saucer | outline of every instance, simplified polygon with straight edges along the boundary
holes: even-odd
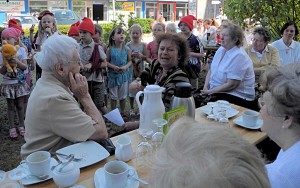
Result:
[[[94,178],[95,187],[98,188],[108,188],[105,185],[104,166],[103,168],[99,168],[95,173]],[[130,178],[129,177],[126,185],[124,188],[138,188],[139,186],[139,182],[136,180],[134,180]],[[133,171],[135,172],[134,177],[135,177],[139,178],[138,177],[136,170],[131,166],[129,166],[129,169],[135,170]]]
[[[30,176],[30,174],[26,177],[20,180],[23,185],[29,185],[45,181],[51,179],[52,179],[52,174],[51,169],[48,175],[50,176],[48,178],[44,179],[43,180],[33,176]],[[53,158],[51,158],[50,169],[53,166],[57,165],[59,163]],[[28,167],[26,163],[24,163],[24,165],[23,163],[21,167],[21,165],[16,168],[24,168],[28,169]]]
[[[250,129],[259,129],[261,128],[263,124],[263,120],[259,119],[257,121],[255,126],[251,126],[251,127],[244,124],[242,116],[240,116],[233,120],[234,123],[242,127]]]

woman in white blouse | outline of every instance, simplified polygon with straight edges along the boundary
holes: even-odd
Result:
[[[300,183],[300,104],[300,100],[299,96],[300,90],[300,64],[289,64],[284,66],[268,69],[263,75],[261,84],[266,92],[263,95],[259,100],[259,103],[261,107],[260,114],[263,120],[263,125],[261,129],[262,131],[266,132],[271,139],[278,144],[281,149],[276,159],[273,163],[266,165],[266,167],[272,188],[294,188],[299,187]]]
[[[278,40],[273,42],[272,45],[278,49],[280,58],[280,63],[281,65],[285,65],[291,63],[300,63],[300,43],[294,40],[293,40],[295,36],[297,36],[299,32],[296,23],[292,21],[288,21],[290,22],[285,23],[281,29],[280,31],[282,36],[282,38]]]

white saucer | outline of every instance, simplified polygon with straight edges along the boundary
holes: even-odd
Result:
[[[104,172],[104,168],[100,168],[95,172],[94,179],[95,187],[98,188],[108,188],[105,185],[105,179]],[[136,180],[134,180],[130,178],[129,177],[126,185],[124,188],[138,188],[139,186],[139,182]],[[129,166],[129,169],[133,169],[135,172],[134,177],[135,177],[139,178],[138,177],[136,170],[131,166]]]
[[[258,118],[257,122],[255,126],[252,126],[250,127],[244,124],[242,116],[240,116],[233,120],[234,123],[242,127],[250,129],[259,129],[261,128],[263,124],[263,120],[259,119]]]
[[[46,179],[44,179],[42,180],[36,177],[32,176],[30,176],[30,174],[26,177],[21,180],[20,180],[23,185],[29,185],[45,181],[51,179],[52,179],[52,172],[50,171],[48,175],[50,176]],[[53,158],[51,158],[51,163],[50,165],[51,167],[56,165],[59,163]],[[25,162],[24,165],[23,163],[21,167],[21,165],[16,168],[27,168],[28,170],[27,165]]]
[[[226,112],[226,117],[229,118],[230,118],[238,114],[239,112],[239,111],[231,107],[227,109]],[[211,107],[210,107],[207,105],[200,107],[200,111],[203,113],[207,115],[209,115],[211,111]],[[213,109],[214,114],[217,114],[218,110],[219,107],[217,106],[216,105]]]

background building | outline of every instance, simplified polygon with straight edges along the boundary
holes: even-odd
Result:
[[[136,17],[145,18],[152,18],[156,19],[162,15],[166,21],[179,21],[181,17],[182,17],[188,14],[192,14],[196,17],[200,18],[209,17],[213,17],[213,10],[211,4],[212,0],[156,0],[152,1],[146,0],[95,0],[97,1],[89,0],[60,0],[56,1],[46,0],[15,0],[7,2],[6,0],[0,0],[0,25],[6,18],[7,14],[22,13],[27,14],[31,14],[38,13],[46,9],[50,10],[57,9],[69,9],[75,11],[78,15],[82,17],[86,16],[92,18],[93,18],[93,5],[98,4],[103,5],[103,15],[104,21],[109,21],[113,19],[113,3],[115,6],[115,12],[120,13],[132,12],[132,11],[136,13]]]

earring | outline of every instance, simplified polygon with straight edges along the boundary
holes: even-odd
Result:
[[[284,125],[283,127],[282,125],[282,129],[285,129]]]

